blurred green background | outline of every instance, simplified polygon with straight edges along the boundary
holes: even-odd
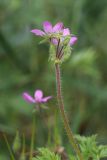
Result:
[[[36,131],[35,146],[37,147],[63,143],[61,144],[69,148],[68,140],[65,133],[57,108],[55,84],[55,77],[54,68],[52,64],[48,62],[48,44],[38,44],[40,39],[32,34],[29,30],[36,28],[42,28],[42,22],[48,20],[54,24],[59,21],[63,22],[65,26],[71,28],[72,33],[78,37],[78,42],[73,48],[72,54],[69,60],[62,65],[62,81],[63,85],[62,89],[65,102],[66,109],[73,132],[83,135],[87,135],[98,134],[99,140],[103,143],[107,143],[107,0],[40,0],[1,0],[0,3],[0,149],[0,159],[6,158],[7,149],[3,139],[2,132],[4,132],[7,136],[10,144],[12,144],[16,130],[20,130],[20,135],[25,134],[27,147],[29,150],[29,145],[31,136],[32,118],[32,111],[34,106],[27,104],[22,98],[22,93],[27,90],[32,96],[36,89],[42,89],[45,95],[52,95],[53,99],[48,103],[49,109],[36,114]]]

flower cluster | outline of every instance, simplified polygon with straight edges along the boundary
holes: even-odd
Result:
[[[36,35],[36,36],[40,36],[41,37],[45,40],[50,42],[50,60],[55,61],[53,62],[58,63],[62,62],[70,56],[71,52],[72,45],[74,45],[76,43],[77,39],[77,37],[71,34],[69,28],[65,28],[62,22],[58,22],[55,26],[52,26],[52,24],[50,22],[46,21],[43,24],[43,29],[44,29],[43,31],[38,29],[34,29],[30,31]]]

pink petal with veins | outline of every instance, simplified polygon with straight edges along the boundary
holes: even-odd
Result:
[[[24,100],[30,103],[35,103],[35,99],[26,92],[24,92],[22,96],[23,96]]]
[[[34,94],[34,95],[36,102],[41,102],[43,96],[43,92],[40,90],[36,90]]]
[[[45,34],[42,30],[36,29],[32,30],[31,31],[31,32],[38,36],[44,36]]]
[[[46,21],[44,22],[43,23],[43,27],[45,32],[48,33],[52,33],[52,24],[50,22]]]
[[[69,44],[72,46],[73,45],[77,42],[77,38],[78,37],[75,36],[71,37]]]
[[[50,98],[51,100],[52,96],[50,96],[42,98],[42,102],[47,102]]]
[[[63,30],[63,36],[71,35],[70,34],[70,30],[67,28]]]
[[[63,30],[63,26],[64,27],[62,22],[58,22],[53,28],[53,32],[59,32]]]

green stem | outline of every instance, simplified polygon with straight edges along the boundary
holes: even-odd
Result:
[[[34,147],[34,143],[35,131],[35,114],[33,114],[33,118],[32,131],[31,143],[30,150],[30,158],[28,159],[32,160],[32,156]]]
[[[57,112],[57,111],[58,110],[55,110],[55,114],[54,127],[54,139],[55,149],[57,146],[61,146],[60,132],[58,121]]]
[[[57,94],[57,98],[59,106],[60,111],[64,124],[64,126],[68,136],[68,138],[75,152],[79,158],[81,160],[83,160],[83,158],[78,145],[76,141],[70,128],[68,119],[64,109],[64,105],[62,96],[61,87],[61,79],[60,70],[60,66],[59,64],[55,64],[55,67],[56,71],[55,69],[56,73],[56,80]]]
[[[11,157],[11,160],[15,160],[15,158],[12,152],[12,150],[7,139],[6,135],[4,133],[3,136],[6,143],[7,147]]]
[[[22,137],[22,151],[20,160],[25,160],[26,159],[25,154],[25,136],[23,132]]]

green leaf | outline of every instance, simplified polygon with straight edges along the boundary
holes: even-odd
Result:
[[[97,136],[98,135],[94,135],[90,137],[86,137],[82,136],[84,137],[78,136],[76,136],[77,141],[79,142],[81,151],[85,160],[90,160],[88,159],[92,157],[94,160],[100,160],[100,158],[102,158],[107,157],[107,146],[102,145],[98,145],[96,140]]]
[[[100,145],[99,148],[100,158],[102,158],[107,157],[107,145],[103,146],[105,145]]]
[[[40,155],[35,158],[32,158],[32,160],[61,160],[60,156],[56,154],[55,153],[50,151],[49,149],[45,148],[39,148],[38,150],[40,154]]]
[[[50,61],[54,61],[55,63],[56,57],[56,49],[54,45],[52,44],[50,44],[49,53],[50,53],[49,58]]]

